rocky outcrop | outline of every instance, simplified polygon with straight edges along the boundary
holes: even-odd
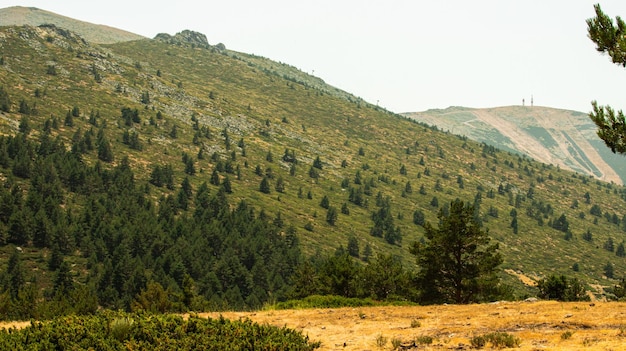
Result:
[[[183,46],[199,47],[204,48],[210,48],[212,47],[208,42],[206,35],[195,31],[189,30],[184,30],[180,32],[172,36],[172,35],[165,33],[160,33],[156,35],[154,39],[171,44]],[[219,44],[215,47],[221,50],[225,49],[224,44]]]

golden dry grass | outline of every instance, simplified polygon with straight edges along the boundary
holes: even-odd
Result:
[[[626,350],[626,303],[588,302],[565,303],[550,301],[535,302],[508,302],[474,305],[449,305],[402,307],[376,307],[293,310],[242,312],[204,313],[204,317],[217,317],[221,315],[228,319],[249,318],[256,322],[288,327],[301,331],[313,341],[321,341],[321,350],[392,350],[392,339],[400,340],[404,344],[412,344],[417,337],[429,336],[434,339],[431,345],[419,345],[419,350],[456,350],[471,349],[470,342],[471,337],[493,332],[505,332],[521,339],[519,350]],[[385,347],[379,347],[376,343],[380,336],[386,339]]]
[[[394,339],[405,345],[414,345],[418,337],[433,337],[432,345],[417,344],[413,349],[426,350],[470,350],[470,338],[493,332],[505,332],[520,339],[522,344],[515,350],[626,350],[626,303],[616,302],[570,302],[540,301],[536,302],[504,302],[475,305],[444,305],[401,307],[395,306],[327,309],[273,310],[250,312],[226,312],[200,313],[201,317],[217,318],[221,316],[230,319],[248,318],[255,322],[300,330],[313,341],[321,341],[320,350],[392,350]],[[1,322],[0,329],[27,327],[31,322]],[[378,346],[377,341],[382,338],[386,339],[384,347]],[[484,348],[489,351],[491,344]]]

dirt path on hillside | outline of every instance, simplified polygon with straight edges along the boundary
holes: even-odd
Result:
[[[571,114],[565,117],[570,120],[565,123],[560,123],[558,118],[562,118],[562,113],[555,117],[555,112],[551,110],[542,110],[540,119],[533,116],[536,123],[547,131],[558,143],[561,152],[565,155],[569,155],[570,151],[566,147],[572,143],[564,137],[562,133],[555,133],[551,130],[565,131],[582,151],[589,160],[598,170],[602,174],[599,179],[609,182],[613,181],[618,184],[622,184],[622,181],[618,174],[604,161],[597,151],[581,133],[573,127],[577,124],[571,120]],[[580,166],[585,167],[585,165]]]
[[[535,139],[519,128],[515,124],[498,117],[491,113],[485,110],[472,110],[471,112],[481,121],[496,128],[499,132],[506,136],[515,144],[515,148],[528,155],[540,162],[548,164],[555,164],[559,161],[550,154],[544,152],[545,147]]]
[[[226,319],[248,318],[256,322],[288,327],[301,331],[313,341],[321,341],[321,350],[393,350],[393,341],[416,350],[471,350],[470,341],[472,337],[492,332],[506,332],[520,339],[521,345],[515,350],[626,350],[626,334],[625,330],[626,304],[594,302],[564,303],[548,301],[544,302],[509,302],[475,305],[456,305],[401,307],[376,307],[323,309],[221,313]],[[434,341],[429,345],[423,345],[416,341],[430,336]],[[220,313],[206,313],[200,316],[218,318]],[[383,348],[378,346],[378,340],[385,341]]]

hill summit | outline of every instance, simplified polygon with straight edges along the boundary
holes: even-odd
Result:
[[[585,113],[567,110],[536,106],[508,106],[504,107],[474,109],[476,108],[451,107],[444,109],[435,109],[422,112],[403,114],[408,117],[429,124],[458,135],[464,135],[474,140],[492,145],[500,149],[527,155],[543,163],[557,165],[562,168],[589,175],[602,180],[623,185],[626,181],[626,169],[623,158],[610,152],[596,133],[597,128]]]
[[[40,9],[33,7],[14,6],[2,9],[0,9],[0,24],[4,26],[16,26],[27,25],[36,26],[52,24],[58,27],[66,29],[77,33],[83,37],[87,41],[98,44],[108,44],[143,39],[143,36],[119,29],[103,25],[94,24],[78,20]]]

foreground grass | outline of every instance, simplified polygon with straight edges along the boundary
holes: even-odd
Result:
[[[300,333],[287,328],[255,323],[247,319],[232,321],[220,317],[215,319],[190,316],[186,318],[176,315],[127,314],[119,312],[105,311],[89,316],[65,316],[42,322],[34,321],[27,325],[15,326],[0,331],[0,350],[220,350],[314,350],[319,343],[309,343],[307,338]]]
[[[626,349],[626,303],[616,302],[584,302],[564,303],[552,301],[534,302],[508,302],[474,305],[400,306],[349,307],[324,309],[272,310],[251,312],[205,313],[202,317],[248,318],[255,322],[287,327],[300,331],[312,340],[321,341],[321,350],[388,350],[412,347],[425,350],[474,349],[512,348],[518,350],[615,350]]]

